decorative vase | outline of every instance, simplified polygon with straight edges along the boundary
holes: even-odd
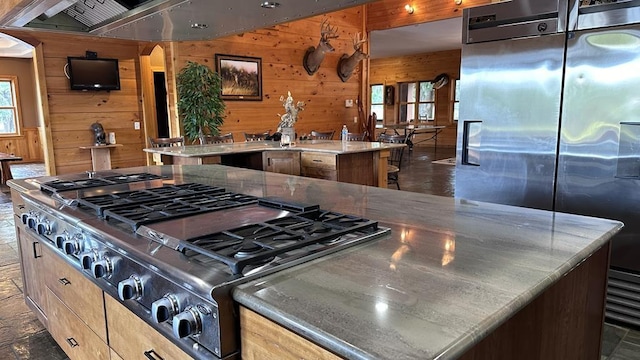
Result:
[[[280,142],[281,146],[286,146],[290,145],[294,143],[296,138],[295,129],[292,127],[283,127],[281,130],[281,137]]]

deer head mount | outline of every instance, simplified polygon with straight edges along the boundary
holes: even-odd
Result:
[[[331,27],[325,18],[321,24],[321,37],[317,47],[310,46],[306,52],[303,59],[303,66],[309,75],[313,75],[319,68],[327,52],[333,52],[334,49],[329,42],[330,39],[338,38],[337,27]]]
[[[343,54],[338,63],[337,71],[340,78],[343,82],[347,81],[358,64],[362,60],[368,58],[368,54],[362,53],[362,46],[366,41],[366,36],[363,35],[361,39],[361,33],[357,33],[353,38],[353,43],[354,53],[349,56],[347,54]]]

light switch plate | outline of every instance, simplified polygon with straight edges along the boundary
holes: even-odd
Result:
[[[136,121],[135,123],[134,121],[134,129],[136,130],[140,130],[140,122]]]
[[[353,99],[348,99],[346,100],[345,101],[345,107],[353,107]]]

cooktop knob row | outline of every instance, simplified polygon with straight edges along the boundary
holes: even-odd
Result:
[[[103,258],[93,262],[91,266],[92,274],[96,279],[105,277],[109,277],[113,272],[113,262],[107,257],[103,257]]]

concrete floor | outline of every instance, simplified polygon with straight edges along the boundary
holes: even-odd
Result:
[[[52,338],[25,304],[22,293],[22,285],[13,220],[11,201],[6,186],[0,194],[0,303],[0,360],[29,359],[68,359]],[[432,147],[415,147],[412,152],[406,150],[399,178],[401,191],[409,191],[450,197],[454,195],[455,166],[433,163],[432,161],[455,157],[455,150],[451,148],[438,148],[436,152]],[[601,360],[640,360],[640,331],[611,324],[605,324]],[[23,178],[43,175],[43,166],[39,164],[13,164],[12,169],[14,178]],[[395,188],[394,184],[389,188]]]

